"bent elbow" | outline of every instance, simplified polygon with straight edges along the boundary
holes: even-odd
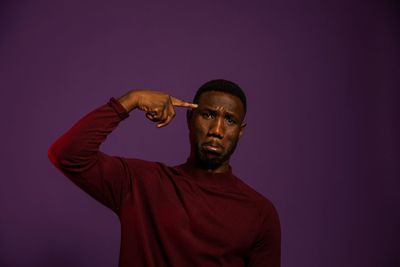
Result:
[[[76,173],[82,172],[90,168],[97,160],[96,153],[91,153],[85,150],[83,150],[80,144],[73,144],[67,141],[69,139],[60,138],[49,147],[48,152],[48,157],[51,163],[57,168],[63,172],[67,172]]]
[[[62,155],[63,155],[62,150],[60,147],[58,140],[52,144],[47,151],[48,157],[51,163],[58,168],[61,168],[62,162],[64,161]]]

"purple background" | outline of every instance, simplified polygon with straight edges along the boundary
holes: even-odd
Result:
[[[230,79],[240,84],[248,94],[249,109],[247,118],[248,126],[232,161],[236,174],[275,203],[280,215],[282,227],[282,266],[310,267],[400,266],[400,207],[400,125],[399,95],[400,75],[400,9],[396,1],[234,1],[48,1],[2,1],[0,5],[0,75],[2,126],[0,209],[0,266],[117,266],[119,250],[119,221],[114,214],[81,191],[51,165],[47,157],[48,146],[85,113],[133,88],[150,88],[168,92],[177,97],[190,100],[198,87],[205,81],[216,78]],[[107,153],[179,164],[187,158],[189,148],[183,109],[168,128],[158,130],[136,111],[112,134],[102,148]]]

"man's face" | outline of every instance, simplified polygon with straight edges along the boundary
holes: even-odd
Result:
[[[198,108],[194,109],[188,119],[190,138],[192,153],[200,164],[209,169],[215,169],[223,165],[228,165],[230,157],[236,147],[239,138],[242,134],[245,126],[243,123],[245,113],[243,105],[239,98],[228,93],[214,91],[210,91],[202,94],[199,100]]]

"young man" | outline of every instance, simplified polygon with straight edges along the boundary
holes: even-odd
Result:
[[[77,185],[96,199],[114,211],[119,217],[121,224],[121,245],[119,266],[190,267],[194,266],[203,267],[213,266],[240,267],[246,266],[261,267],[280,267],[280,225],[277,213],[271,202],[233,175],[229,160],[245,127],[246,99],[245,95],[239,86],[227,80],[213,80],[200,87],[192,103],[180,100],[165,93],[145,90],[133,90],[118,99],[111,98],[109,102],[85,116],[53,144],[49,150],[49,157],[53,164]],[[148,119],[157,123],[157,127],[165,127],[175,116],[174,107],[188,107],[187,119],[190,135],[191,153],[186,163],[178,166],[170,167],[160,163],[109,156],[99,151],[100,145],[122,120],[126,119],[132,110],[139,109],[145,112]]]

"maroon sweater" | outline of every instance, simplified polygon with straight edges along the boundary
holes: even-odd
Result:
[[[84,117],[54,143],[49,150],[49,157],[53,164],[82,189],[115,212],[119,217],[121,225],[121,245],[119,266],[154,267],[172,266],[177,267],[205,267],[212,266],[241,267],[245,266],[270,267],[280,266],[280,226],[277,213],[271,202],[233,175],[231,171],[224,173],[212,173],[196,168],[189,163],[173,167],[166,166],[160,163],[109,156],[99,151],[100,145],[122,120],[130,116],[117,100],[112,97],[109,103],[93,111]]]

